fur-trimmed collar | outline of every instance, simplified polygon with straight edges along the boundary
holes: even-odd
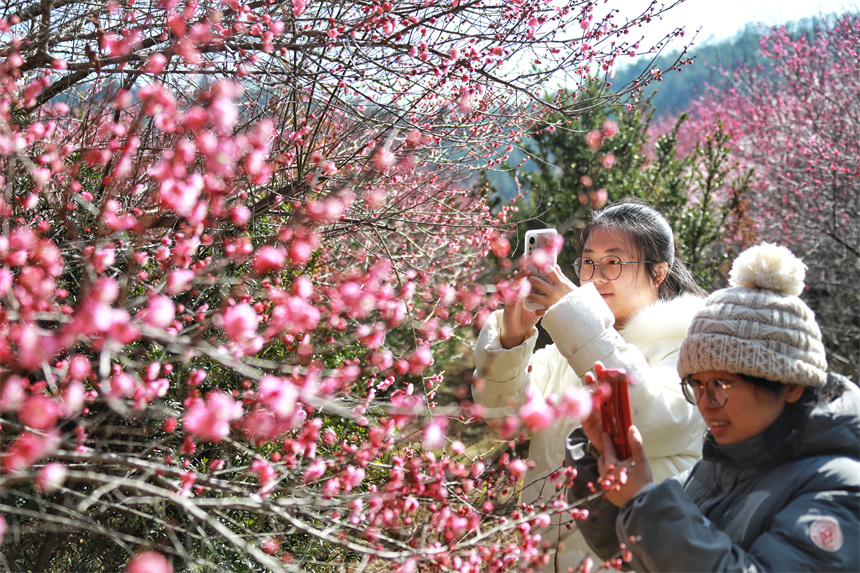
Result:
[[[658,301],[654,304],[644,308],[631,318],[619,332],[626,341],[640,347],[662,340],[683,340],[694,315],[702,308],[705,298],[692,294],[686,294],[674,299],[662,301]]]

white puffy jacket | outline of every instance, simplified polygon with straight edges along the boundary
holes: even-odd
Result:
[[[697,410],[684,399],[676,367],[679,349],[691,320],[705,299],[688,294],[668,301],[660,301],[640,311],[619,332],[614,329],[614,316],[593,285],[588,283],[549,307],[541,323],[555,343],[533,352],[538,333],[535,328],[524,343],[512,349],[501,348],[499,327],[501,310],[492,314],[481,331],[476,346],[476,379],[480,380],[473,389],[473,398],[484,407],[486,418],[501,418],[514,414],[525,401],[526,388],[530,386],[544,396],[561,396],[566,388],[583,386],[583,376],[600,360],[607,368],[624,368],[636,383],[629,388],[633,422],[641,432],[656,483],[691,468],[700,456],[705,425]],[[536,463],[525,476],[521,502],[531,503],[556,495],[555,483],[546,489],[547,494],[542,496],[546,476],[561,467],[565,456],[566,437],[580,424],[575,420],[559,420],[553,425],[530,436],[529,459]],[[557,515],[542,540],[559,549],[544,570],[566,572],[570,566],[575,570],[584,557],[590,556],[597,561],[578,532],[571,534]]]

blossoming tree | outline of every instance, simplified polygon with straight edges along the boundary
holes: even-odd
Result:
[[[315,570],[386,563],[383,569],[500,570],[544,560],[539,531],[550,511],[576,513],[562,504],[541,508],[516,507],[517,483],[526,463],[504,456],[491,465],[457,439],[452,426],[481,416],[467,401],[436,404],[445,364],[460,336],[514,291],[487,297],[475,277],[485,256],[507,257],[508,208],[495,213],[471,183],[474,170],[504,161],[505,151],[549,112],[573,112],[538,95],[549,78],[575,88],[625,55],[661,48],[637,45],[636,28],[666,9],[655,2],[634,20],[599,12],[596,0],[563,4],[529,0],[259,1],[92,0],[14,3],[0,17],[0,446],[0,523],[4,558],[14,569],[163,571],[218,566],[244,570]],[[589,398],[570,394],[550,404],[530,404],[527,423],[543,424],[550,415],[578,415],[590,407]],[[519,431],[513,411],[509,430]]]
[[[802,257],[807,266],[808,298],[822,327],[831,368],[860,378],[860,303],[856,286],[860,280],[860,123],[860,58],[860,21],[856,13],[826,23],[815,35],[793,35],[780,27],[762,39],[762,51],[768,66],[743,66],[726,77],[726,84],[712,88],[693,110],[693,133],[701,133],[722,122],[732,138],[729,146],[735,156],[755,172],[747,212],[755,227],[746,225],[734,239],[741,241],[774,241],[787,245]]]

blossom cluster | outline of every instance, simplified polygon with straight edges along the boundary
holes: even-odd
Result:
[[[548,512],[566,512],[565,505],[509,511],[516,501],[523,460],[488,463],[455,436],[462,420],[478,419],[479,410],[463,398],[438,404],[445,360],[504,298],[486,295],[482,282],[487,260],[506,257],[513,206],[493,207],[475,172],[504,162],[511,147],[553,107],[534,98],[542,82],[562,69],[577,78],[633,49],[622,37],[633,25],[594,15],[592,1],[579,10],[528,0],[491,2],[476,12],[470,3],[411,0],[350,4],[296,0],[248,5],[238,1],[125,3],[109,0],[88,5],[27,3],[0,20],[0,484],[13,502],[0,504],[0,535],[10,528],[48,533],[7,536],[10,563],[36,551],[50,558],[54,528],[82,531],[79,546],[65,548],[78,560],[97,552],[108,569],[167,571],[180,562],[203,568],[231,560],[276,570],[385,559],[403,570],[498,570],[547,560],[540,536]],[[535,398],[519,414],[530,428],[542,427],[555,415],[584,415],[588,400],[570,394],[546,404]],[[523,53],[539,54],[553,65],[538,73],[508,74],[508,63]],[[562,31],[574,22],[583,40],[571,41]],[[32,510],[50,502],[52,518]]]

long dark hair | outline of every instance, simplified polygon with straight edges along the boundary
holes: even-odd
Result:
[[[688,293],[704,296],[707,294],[697,283],[681,259],[674,241],[673,232],[666,218],[655,208],[643,202],[632,200],[625,200],[611,205],[595,213],[582,230],[578,250],[579,257],[591,233],[596,229],[607,229],[622,231],[630,242],[640,260],[652,261],[645,264],[646,271],[653,280],[657,279],[656,265],[665,261],[668,265],[668,273],[658,288],[658,299],[669,300]]]

